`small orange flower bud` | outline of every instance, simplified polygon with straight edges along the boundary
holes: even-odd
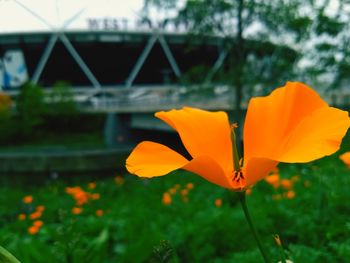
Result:
[[[170,194],[175,195],[177,191],[177,189],[175,188],[170,188],[168,191]]]
[[[36,207],[36,211],[41,212],[43,212],[45,210],[45,206],[41,205],[40,205]]]
[[[72,210],[72,214],[73,214],[77,215],[82,213],[82,208],[80,207],[73,207]]]
[[[30,195],[27,196],[26,195],[23,199],[23,201],[25,204],[29,204],[32,203],[33,199],[34,198]]]
[[[250,195],[252,191],[252,189],[250,188],[248,188],[245,193],[247,194],[245,195]]]
[[[121,176],[116,176],[115,179],[115,183],[119,186],[123,185],[124,181],[124,178]]]
[[[345,152],[345,153],[339,156],[339,158],[343,161],[346,166],[350,168],[350,150],[349,152]]]
[[[96,210],[95,214],[97,214],[95,215],[99,217],[103,216],[104,213],[102,209],[98,209],[99,210]]]
[[[296,182],[300,180],[300,176],[299,175],[295,175],[291,178],[292,182]]]
[[[163,193],[162,202],[164,205],[170,205],[172,203],[172,199],[170,194],[168,192],[164,192],[166,193]]]
[[[217,207],[221,207],[222,205],[222,199],[219,198],[215,200],[215,206]]]
[[[186,186],[186,188],[190,190],[194,188],[194,184],[192,183],[188,183]]]
[[[40,218],[42,216],[42,212],[37,211],[32,213],[29,215],[29,217],[32,221],[33,220]]]
[[[98,193],[94,193],[91,195],[91,199],[93,200],[97,200],[100,199],[100,194]]]
[[[88,187],[91,191],[92,190],[96,188],[96,183],[95,182],[92,182],[88,183]]]
[[[43,223],[43,221],[39,220],[37,220],[33,222],[33,226],[37,227],[38,228],[42,227]]]
[[[292,189],[293,185],[292,181],[288,179],[282,179],[280,183],[283,188],[287,190],[288,190]]]
[[[22,221],[26,219],[26,214],[21,213],[21,214],[18,215],[18,220]]]
[[[182,197],[183,196],[187,196],[189,192],[189,190],[187,189],[182,189],[181,192]]]
[[[280,185],[280,178],[279,174],[275,173],[270,175],[265,178],[265,181],[271,185],[275,188],[278,188]]]
[[[296,194],[295,195],[295,191],[292,190],[288,191],[288,192],[284,194],[286,198],[291,199],[293,199],[294,198]]]
[[[28,228],[28,233],[32,235],[33,235],[37,234],[40,228],[35,226],[32,226]]]
[[[277,246],[281,246],[281,242],[280,238],[278,234],[277,234],[273,236],[277,245]]]

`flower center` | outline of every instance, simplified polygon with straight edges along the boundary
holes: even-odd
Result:
[[[245,180],[244,175],[242,170],[240,168],[240,170],[232,172],[232,178],[233,188],[241,190],[245,187]]]

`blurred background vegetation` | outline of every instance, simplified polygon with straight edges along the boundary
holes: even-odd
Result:
[[[116,163],[114,173],[74,174],[63,175],[53,172],[43,174],[0,175],[0,243],[24,262],[131,262],[211,262],[215,263],[234,262],[261,262],[259,252],[245,222],[236,196],[191,174],[180,171],[163,178],[142,180],[126,173],[122,163]],[[188,29],[185,53],[196,49],[196,44],[214,35],[223,37],[223,54],[217,65],[201,64],[191,68],[181,76],[177,84],[197,86],[183,96],[190,96],[200,93],[208,98],[214,95],[214,86],[227,85],[234,94],[236,112],[242,112],[245,102],[253,95],[264,95],[289,80],[303,81],[324,94],[349,94],[350,74],[350,3],[346,0],[285,0],[281,1],[267,0],[145,0],[140,19],[148,24],[157,13],[159,19],[154,27],[155,32],[171,21]],[[264,181],[255,186],[247,198],[254,220],[274,263],[280,261],[280,248],[274,243],[273,234],[279,234],[286,254],[294,262],[346,262],[350,257],[350,236],[349,205],[350,169],[338,159],[340,153],[350,151],[349,134],[344,140],[341,151],[333,156],[305,165],[281,165],[277,182]],[[21,87],[17,97],[11,97],[4,92],[0,92],[0,148],[3,153],[50,146],[62,146],[68,148],[106,148],[102,132],[105,124],[105,113],[82,113],[74,100],[74,94],[70,83],[58,79],[49,93],[39,84],[28,83]],[[236,122],[243,123],[242,114],[236,114]],[[145,137],[150,131],[142,131]],[[349,105],[340,105],[348,109]]]

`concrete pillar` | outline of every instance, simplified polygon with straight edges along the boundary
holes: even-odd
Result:
[[[116,148],[118,147],[127,145],[131,140],[130,129],[130,119],[131,115],[129,114],[107,113],[106,116],[104,130],[104,136],[106,145],[110,148]]]

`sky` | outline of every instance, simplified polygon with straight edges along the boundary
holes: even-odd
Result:
[[[46,31],[54,28],[61,29],[67,21],[71,22],[65,27],[72,30],[77,29],[88,29],[87,19],[92,18],[104,18],[127,19],[132,26],[132,22],[136,20],[143,5],[143,0],[86,0],[82,1],[64,0],[0,0],[0,33],[28,32],[35,31]]]
[[[0,33],[32,32],[33,31],[44,31],[56,29],[75,30],[85,30],[89,29],[88,19],[95,18],[106,19],[128,20],[128,26],[129,30],[138,28],[135,22],[138,18],[143,5],[144,0],[85,0],[81,1],[73,0],[0,0]],[[338,0],[330,0],[330,4],[326,11],[333,12],[338,7]],[[166,14],[160,14],[156,9],[151,14],[155,21]],[[319,0],[315,2],[321,3],[325,0]],[[184,0],[179,0],[179,3],[184,2]],[[308,13],[310,10],[306,10]]]

